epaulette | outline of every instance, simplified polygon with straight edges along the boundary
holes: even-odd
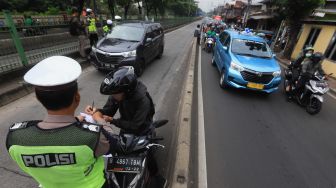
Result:
[[[9,130],[11,131],[15,130],[22,129],[38,124],[40,121],[41,120],[37,120],[33,121],[27,121],[14,123],[14,124],[10,126]]]
[[[94,124],[86,122],[81,122],[80,124],[81,128],[86,129],[84,130],[88,130],[92,132],[98,132],[96,133],[100,132],[101,128],[101,125],[97,124]]]

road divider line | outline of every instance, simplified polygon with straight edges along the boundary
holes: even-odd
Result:
[[[202,51],[201,50],[201,46],[199,46],[198,68],[198,81],[197,85],[198,89],[198,188],[207,188],[207,175],[206,154],[205,138],[204,119],[204,113],[203,103],[202,82],[202,77],[201,65],[202,67],[201,60],[201,55]]]
[[[178,127],[177,147],[176,152],[175,164],[173,173],[172,188],[187,188],[189,181],[189,169],[191,137],[191,121],[193,98],[194,76],[194,69],[196,57],[196,42],[197,41],[193,40],[191,52],[191,55],[189,59],[185,85],[184,86],[182,98],[181,97],[182,102],[180,107],[180,111]]]

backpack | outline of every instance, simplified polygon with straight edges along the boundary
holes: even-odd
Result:
[[[78,18],[74,17],[72,17],[70,21],[69,33],[73,36],[78,36],[79,34],[78,22]]]

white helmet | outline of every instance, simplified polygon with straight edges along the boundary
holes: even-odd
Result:
[[[92,9],[88,8],[86,10],[87,13],[91,13],[92,11]]]
[[[108,19],[107,22],[108,25],[112,25],[113,24],[112,20]]]

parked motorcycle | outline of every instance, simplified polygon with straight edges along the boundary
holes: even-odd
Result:
[[[297,94],[293,94],[293,92],[296,88],[297,81],[293,81],[289,80],[294,78],[290,69],[286,69],[285,72],[285,79],[284,84],[285,92],[287,96],[288,97],[292,96],[295,101],[300,105],[306,108],[306,110],[309,114],[314,115],[320,112],[324,99],[323,100],[323,95],[327,93],[329,91],[329,87],[327,81],[326,83],[325,77],[316,72],[312,77],[306,84],[303,93]],[[290,88],[290,90],[287,89]]]
[[[148,131],[144,136],[138,136],[131,134],[125,134],[123,133],[119,135],[119,143],[120,147],[118,152],[112,156],[108,157],[106,169],[108,173],[110,184],[113,188],[133,188],[156,187],[160,188],[166,186],[164,181],[161,185],[157,185],[153,177],[151,177],[149,166],[150,161],[149,153],[154,151],[155,148],[160,147],[164,148],[164,146],[157,143],[157,141],[164,139],[156,136],[155,129],[160,127],[166,124],[168,120],[154,121],[153,123]]]

